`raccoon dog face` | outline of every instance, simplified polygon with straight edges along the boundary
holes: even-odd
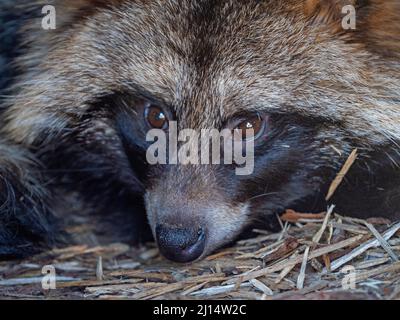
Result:
[[[7,130],[13,133],[15,140],[33,142],[43,139],[39,132],[55,137],[64,131],[62,142],[79,145],[81,158],[91,155],[91,161],[112,164],[112,176],[103,178],[120,180],[125,188],[143,192],[149,224],[163,255],[175,261],[186,262],[200,258],[233,239],[248,225],[268,215],[281,213],[287,207],[304,207],[309,210],[318,209],[330,183],[352,150],[358,147],[360,163],[355,170],[369,173],[372,165],[366,163],[373,153],[392,149],[399,136],[399,112],[392,108],[395,101],[399,102],[398,60],[394,55],[397,49],[389,39],[386,47],[393,46],[384,53],[368,22],[372,14],[360,5],[360,32],[338,30],[336,8],[324,8],[321,1],[172,1],[116,1],[95,11],[81,19],[71,18],[75,24],[61,25],[57,35],[49,35],[54,38],[45,61],[29,74],[36,84],[34,88],[28,84],[11,108]],[[253,128],[254,169],[250,175],[236,175],[237,164],[219,165],[149,164],[146,160],[146,152],[151,144],[146,140],[147,131],[156,128],[168,133],[173,123],[181,130]],[[371,191],[379,190],[379,181],[370,185]],[[19,128],[22,123],[29,131]]]

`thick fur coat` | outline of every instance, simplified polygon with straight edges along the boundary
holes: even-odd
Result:
[[[201,257],[232,240],[254,221],[263,221],[287,208],[315,211],[326,209],[325,195],[329,186],[352,150],[358,148],[358,158],[332,199],[339,213],[362,217],[383,216],[393,219],[399,218],[400,186],[400,2],[396,0],[330,1],[319,0],[251,1],[229,0],[162,1],[122,0],[75,0],[71,1],[53,1],[57,11],[57,30],[42,30],[39,2],[19,7],[17,16],[27,12],[34,13],[20,31],[21,44],[14,60],[16,75],[3,100],[0,121],[0,257],[20,256],[36,250],[58,238],[60,222],[68,219],[68,213],[58,214],[57,207],[65,190],[78,192],[94,213],[121,210],[132,221],[131,235],[137,239],[156,234],[156,225],[201,225],[206,233],[205,247]],[[236,176],[230,166],[148,166],[144,157],[147,144],[144,138],[146,130],[140,105],[143,100],[162,106],[178,122],[179,128],[221,128],[240,115],[258,113],[267,116],[266,133],[256,146],[255,171],[251,176]],[[343,30],[341,8],[347,4],[355,5],[357,15],[357,30]]]

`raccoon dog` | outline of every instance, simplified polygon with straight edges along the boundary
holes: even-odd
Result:
[[[330,202],[336,204],[336,212],[359,217],[380,216],[399,219],[400,188],[400,2],[396,0],[281,0],[195,0],[191,1],[177,0],[74,0],[70,1],[45,1],[56,9],[56,30],[43,30],[42,3],[36,1],[9,9],[15,17],[28,16],[18,33],[21,38],[18,53],[13,57],[16,73],[4,96],[0,116],[0,258],[25,256],[55,242],[62,233],[62,224],[70,219],[68,207],[59,208],[69,193],[77,194],[91,211],[112,222],[111,212],[122,212],[127,222],[107,231],[127,229],[135,241],[154,236],[163,255],[174,261],[187,262],[204,257],[215,249],[233,240],[255,221],[266,221],[288,208],[311,211],[326,209],[325,196],[330,184],[352,151],[358,149],[358,157]],[[175,120],[179,129],[223,129],[252,128],[254,136],[241,138],[254,141],[254,171],[248,175],[235,175],[236,165],[150,165],[146,159],[146,134],[152,127],[167,131]],[[355,29],[343,28],[343,8],[348,5],[355,9]]]

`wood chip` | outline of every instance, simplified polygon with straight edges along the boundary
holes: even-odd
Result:
[[[205,259],[187,264],[171,263],[161,257],[154,242],[135,247],[117,243],[101,247],[98,240],[90,241],[97,246],[82,245],[48,251],[22,261],[0,261],[0,296],[7,298],[26,299],[102,299],[106,300],[123,299],[258,299],[358,299],[394,299],[399,298],[400,266],[394,258],[400,255],[400,223],[389,226],[387,220],[379,218],[366,220],[333,214],[333,207],[329,206],[326,213],[314,214],[301,213],[288,210],[283,217],[294,223],[281,222],[282,232],[274,233],[263,230],[255,230],[256,237],[239,241],[228,248],[221,249]],[[39,288],[42,279],[41,267],[49,264],[56,268],[58,290],[43,291]],[[350,263],[355,269],[357,291],[343,291],[342,283],[344,274],[339,268]]]
[[[295,265],[295,264],[291,265],[290,265],[282,269],[282,270],[278,277],[275,281],[275,284],[278,284],[294,269]],[[298,251],[294,253],[290,258],[292,260],[297,258],[299,253],[298,252]]]
[[[391,247],[388,243],[375,228],[373,225],[367,222],[364,223],[376,238],[379,242],[380,244],[386,251],[393,260],[397,262],[399,260],[397,256],[393,251]]]
[[[251,279],[249,282],[256,288],[262,292],[264,294],[268,296],[272,296],[273,295],[273,291],[267,286],[262,282],[256,279]]]
[[[96,277],[98,281],[102,281],[104,278],[103,267],[102,260],[102,256],[99,256],[98,259],[96,269]]]
[[[276,264],[269,267],[264,268],[247,274],[239,275],[243,277],[243,281],[247,281],[251,279],[256,278],[275,272],[282,270],[286,267],[296,265],[302,261],[304,257],[295,257],[297,258],[290,259],[276,263]],[[317,249],[313,251],[308,255],[308,259],[310,259],[318,257],[328,253],[351,245],[363,238],[363,236],[359,235],[328,246]],[[233,279],[227,282],[230,283],[237,281]]]
[[[281,215],[281,220],[293,223],[295,223],[302,219],[322,219],[325,217],[325,213],[316,213],[318,214],[312,213],[299,213],[293,210],[289,209],[288,208],[282,216]]]
[[[302,289],[304,285],[305,275],[306,267],[309,253],[310,247],[306,247],[305,251],[303,255],[303,258],[301,267],[300,272],[297,279],[297,286],[296,284],[297,289]]]
[[[365,252],[369,249],[380,245],[380,242],[376,239],[371,239],[353,250],[348,254],[336,260],[331,263],[331,270],[333,271],[337,269],[353,259],[358,256]],[[383,235],[383,239],[388,240],[399,230],[400,230],[400,223],[397,223],[387,230]],[[323,272],[327,272],[326,268]]]
[[[190,294],[190,295],[197,296],[212,296],[224,293],[225,294],[235,289],[235,285],[231,284],[233,285],[217,286],[208,288],[197,291]],[[241,283],[239,287],[241,288],[250,286],[252,285],[249,282],[245,283]]]
[[[315,234],[312,240],[315,244],[317,244],[319,243],[324,232],[327,226],[329,220],[333,211],[335,206],[333,205],[331,205],[328,209],[326,214],[322,225],[318,232]]]
[[[0,280],[0,286],[9,286],[22,285],[37,284],[41,284],[43,279],[43,277],[32,277],[30,278],[20,278],[12,279]],[[77,278],[69,277],[65,277],[59,276],[61,277],[56,277],[56,282],[77,281],[81,279]]]
[[[330,186],[326,197],[325,200],[328,201],[333,195],[341,183],[343,179],[355,161],[357,157],[357,149],[354,149],[351,153],[347,159],[345,163],[333,181]]]

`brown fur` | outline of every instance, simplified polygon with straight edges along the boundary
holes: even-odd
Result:
[[[54,31],[42,31],[37,20],[30,23],[27,41],[29,49],[17,60],[23,73],[16,83],[14,94],[5,111],[1,135],[20,146],[37,148],[62,138],[69,129],[81,126],[82,119],[92,110],[93,104],[104,96],[119,92],[136,93],[143,90],[166,105],[171,106],[178,117],[180,128],[220,128],[236,113],[254,111],[282,114],[296,114],[302,117],[323,119],[327,123],[308,147],[318,149],[319,165],[338,169],[353,148],[358,147],[362,155],[394,141],[393,150],[400,139],[400,60],[400,8],[397,0],[342,1],[305,0],[267,1],[127,1],[79,1],[57,2],[58,28]],[[232,239],[251,221],[252,204],[243,198],[229,199],[230,190],[218,184],[219,177],[212,168],[204,169],[179,166],[159,173],[161,178],[147,188],[146,199],[150,224],[153,228],[159,219],[177,225],[190,213],[195,221],[205,220],[213,222],[205,254]],[[91,126],[80,132],[84,148],[102,141],[105,152],[125,161],[113,125],[107,117],[98,116]],[[289,203],[310,195],[311,191],[319,188],[320,181],[310,173],[306,187],[291,193],[282,193],[275,202]],[[357,5],[357,31],[344,31],[339,27],[341,19],[340,9],[345,2]]]

